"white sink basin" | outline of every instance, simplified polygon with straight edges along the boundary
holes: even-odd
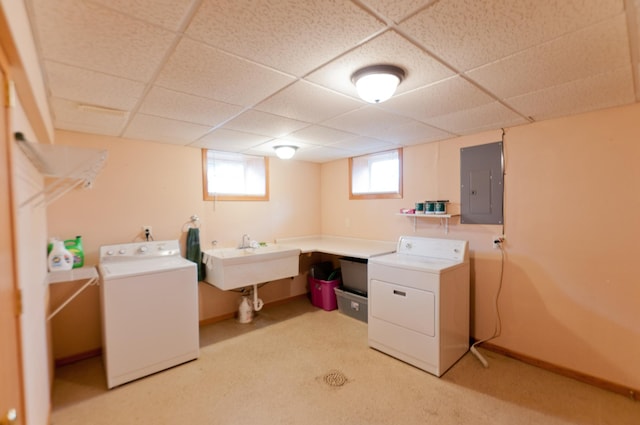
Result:
[[[229,290],[299,275],[299,261],[300,249],[285,245],[277,244],[269,244],[255,248],[225,248],[213,249],[204,251],[203,260],[206,265],[206,272],[205,281],[223,290]]]

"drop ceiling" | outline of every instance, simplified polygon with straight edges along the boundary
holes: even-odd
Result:
[[[355,0],[26,0],[55,127],[59,129],[273,157],[275,144],[291,144],[300,147],[294,159],[321,163],[347,157],[440,140],[636,102],[640,99],[638,84],[638,0]],[[394,97],[376,106],[359,100],[349,77],[362,66],[393,63],[407,72]]]

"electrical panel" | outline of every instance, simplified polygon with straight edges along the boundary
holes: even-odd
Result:
[[[460,152],[461,188],[461,224],[503,224],[503,195],[504,183],[503,160],[503,145],[501,141],[489,144],[461,148]]]

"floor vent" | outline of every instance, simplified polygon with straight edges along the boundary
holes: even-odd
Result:
[[[341,372],[336,370],[332,370],[325,374],[323,377],[324,382],[328,385],[334,387],[339,387],[344,385],[348,381],[345,375]]]

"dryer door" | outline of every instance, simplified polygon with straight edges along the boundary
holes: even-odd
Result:
[[[374,279],[371,279],[371,283],[369,297],[372,301],[369,306],[373,317],[432,337],[436,335],[436,293],[429,291],[416,289]]]

